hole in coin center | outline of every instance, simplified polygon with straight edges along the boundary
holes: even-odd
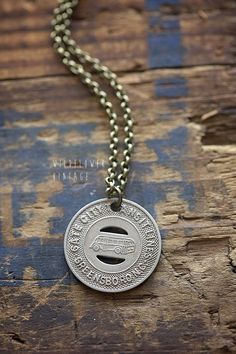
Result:
[[[99,255],[97,255],[97,258],[102,262],[106,264],[115,265],[119,264],[125,261],[125,259],[123,258],[110,257]]]
[[[141,236],[136,226],[132,221],[125,217],[112,214],[107,216],[106,215],[93,223],[89,228],[86,234],[84,245],[84,250],[87,260],[97,269],[107,273],[111,272],[113,273],[125,271],[129,268],[136,262],[140,255],[142,250],[142,241]]]
[[[106,226],[108,227],[101,228],[100,231],[103,232],[108,232],[113,233],[124,234],[128,235],[128,232],[122,228],[115,226]]]

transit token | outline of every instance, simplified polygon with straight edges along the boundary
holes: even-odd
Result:
[[[146,280],[154,270],[160,258],[161,246],[161,239],[158,227],[151,215],[142,207],[136,203],[125,199],[123,199],[120,210],[112,211],[110,199],[101,199],[87,205],[77,212],[69,224],[65,234],[64,246],[65,256],[70,269],[77,278],[86,285],[96,290],[106,292],[119,292],[131,289],[137,286]]]

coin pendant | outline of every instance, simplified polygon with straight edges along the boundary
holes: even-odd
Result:
[[[146,280],[154,270],[160,258],[161,246],[161,239],[158,227],[151,215],[142,207],[134,202],[124,199],[120,211],[113,211],[111,208],[111,201],[107,199],[100,199],[85,206],[76,213],[70,222],[65,233],[64,246],[65,256],[68,264],[75,277],[89,287],[102,292],[121,292],[134,288]]]

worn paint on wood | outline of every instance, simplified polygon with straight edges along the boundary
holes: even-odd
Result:
[[[102,294],[92,291],[76,281],[68,269],[63,256],[63,234],[68,221],[79,208],[88,202],[104,196],[104,180],[108,150],[108,122],[97,102],[75,78],[68,74],[52,50],[49,38],[51,12],[57,1],[2,0],[0,6],[1,51],[0,60],[0,166],[0,225],[1,237],[0,300],[1,308],[0,335],[1,353],[24,352],[90,353],[94,351],[104,353],[232,353],[236,351],[235,271],[236,263],[235,240],[235,177],[236,173],[235,74],[235,1],[144,0],[82,1],[74,17],[73,32],[82,47],[100,58],[118,73],[129,94],[135,118],[136,145],[127,197],[143,205],[159,221],[163,242],[163,250],[160,264],[151,278],[138,288],[123,294]],[[76,169],[71,166],[74,160],[80,161]]]

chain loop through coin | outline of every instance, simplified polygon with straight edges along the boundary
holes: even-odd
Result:
[[[110,149],[109,166],[107,172],[108,174],[105,180],[106,184],[106,193],[109,198],[115,198],[114,206],[118,209],[121,205],[124,192],[127,181],[132,150],[133,150],[133,121],[129,104],[129,99],[122,86],[118,81],[116,74],[111,71],[108,67],[102,64],[98,58],[94,58],[87,52],[80,48],[72,37],[70,29],[71,19],[74,10],[79,0],[58,0],[58,7],[54,9],[54,17],[52,21],[53,30],[51,36],[54,42],[54,46],[56,50],[60,55],[64,64],[73,74],[79,76],[84,84],[97,96],[109,119],[110,127]],[[94,73],[106,80],[114,91],[116,96],[120,102],[120,106],[123,112],[125,138],[124,139],[124,148],[122,161],[118,161],[119,138],[118,133],[119,129],[117,119],[117,114],[114,109],[113,104],[109,101],[107,93],[103,90],[98,82],[93,78]]]

